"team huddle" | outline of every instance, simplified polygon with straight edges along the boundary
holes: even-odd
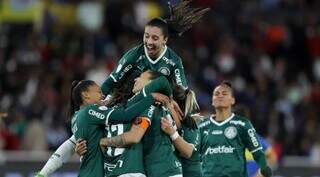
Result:
[[[166,45],[169,34],[174,33],[180,35],[191,27],[209,9],[191,9],[186,0],[178,5],[171,8],[171,18],[167,20],[156,18],[147,23],[144,30],[143,43],[131,49],[122,57],[117,66],[105,81],[101,87],[91,80],[76,81],[72,83],[70,102],[70,118],[72,118],[72,130],[73,136],[60,146],[37,175],[38,177],[50,175],[68,161],[75,152],[81,156],[81,163],[79,171],[79,177],[147,177],[247,177],[245,150],[249,150],[260,169],[258,173],[262,176],[267,177],[271,176],[272,172],[266,161],[265,155],[259,139],[253,126],[247,118],[233,113],[232,108],[235,102],[232,86],[229,82],[223,82],[213,89],[212,97],[213,115],[206,117],[202,117],[194,92],[188,88],[181,58],[171,49]]]

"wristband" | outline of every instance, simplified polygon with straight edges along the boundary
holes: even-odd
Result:
[[[170,136],[171,140],[174,141],[180,136],[177,131],[173,134],[171,135]]]

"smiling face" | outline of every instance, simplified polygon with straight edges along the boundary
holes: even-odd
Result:
[[[147,52],[150,57],[155,59],[155,58],[159,57],[168,39],[169,38],[165,37],[161,28],[154,26],[146,26],[145,28],[143,40],[145,46],[147,50]]]
[[[103,102],[101,102],[104,98],[104,96],[102,92],[100,87],[96,84],[92,84],[94,85],[90,85],[86,90],[81,93],[83,99],[86,104],[100,104]]]
[[[212,99],[212,104],[216,109],[227,108],[231,108],[231,106],[235,103],[235,99],[232,92],[231,88],[226,85],[219,85],[214,89]]]

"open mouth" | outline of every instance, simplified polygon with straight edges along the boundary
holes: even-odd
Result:
[[[146,46],[148,52],[152,52],[155,51],[156,47],[155,49],[155,46]]]

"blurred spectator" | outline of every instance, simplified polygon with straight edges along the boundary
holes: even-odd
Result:
[[[47,146],[46,133],[43,123],[38,119],[40,118],[32,118],[28,124],[22,141],[22,149],[32,151],[47,150]]]
[[[170,38],[169,45],[182,57],[189,86],[196,92],[203,114],[210,113],[212,88],[224,78],[234,82],[236,99],[251,111],[250,117],[259,134],[272,140],[274,148],[280,158],[284,155],[309,155],[317,162],[318,147],[317,132],[320,128],[320,60],[319,5],[318,1],[296,0],[285,1],[277,0],[227,1],[205,0],[194,0],[194,4],[200,6],[209,6],[213,9],[196,26],[179,38]],[[22,148],[30,150],[54,148],[69,136],[66,123],[69,119],[65,113],[68,105],[69,91],[72,80],[88,78],[101,83],[107,76],[124,52],[142,40],[141,36],[144,23],[151,17],[168,14],[167,1],[133,1],[129,0],[115,1],[44,1],[42,24],[39,20],[20,23],[7,21],[0,21],[0,109],[10,112],[10,118],[0,124],[0,145],[5,149],[19,149],[22,141]],[[88,17],[82,11],[92,11]],[[178,1],[172,0],[172,5]]]

